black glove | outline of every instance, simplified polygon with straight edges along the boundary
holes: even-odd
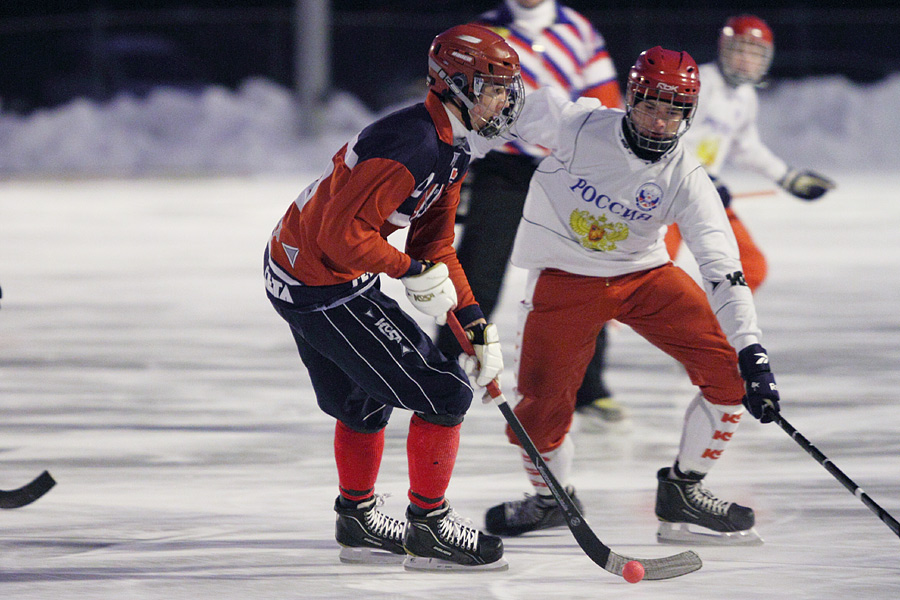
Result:
[[[727,186],[723,184],[717,184],[716,187],[717,192],[718,192],[724,208],[729,208],[732,198],[731,194]]]
[[[730,191],[727,186],[718,179],[718,177],[710,176],[710,178],[715,186],[723,205],[723,207],[727,209],[730,205],[732,198]]]
[[[760,344],[753,344],[741,350],[738,354],[740,373],[745,382],[746,395],[743,399],[743,404],[752,415],[764,424],[773,420],[774,413],[780,411],[779,402],[780,398],[774,376],[771,372],[767,352]]]
[[[828,191],[835,187],[835,183],[827,178],[811,171],[790,169],[778,182],[778,185],[795,196],[804,200],[810,201],[818,199]]]

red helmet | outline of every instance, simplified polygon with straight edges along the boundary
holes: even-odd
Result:
[[[484,27],[469,24],[456,26],[438,35],[433,41],[429,51],[428,87],[444,102],[451,102],[460,109],[466,126],[484,137],[494,137],[507,129],[517,118],[523,105],[524,87],[521,79],[518,54],[506,43],[504,38]],[[483,94],[490,91],[496,97],[499,85],[501,95],[505,89],[505,101],[502,107],[496,114],[484,116],[472,115],[472,109],[478,105]]]
[[[723,76],[730,85],[735,86],[747,83],[756,85],[764,78],[771,64],[774,52],[774,40],[772,31],[764,20],[752,15],[742,15],[729,18],[719,34],[719,63]]]
[[[642,53],[630,70],[626,88],[626,114],[625,121],[638,147],[655,152],[664,152],[674,146],[678,139],[689,127],[695,111],[700,91],[699,69],[695,61],[687,52],[668,50],[658,46]]]

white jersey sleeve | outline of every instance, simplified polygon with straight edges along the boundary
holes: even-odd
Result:
[[[552,151],[564,162],[565,155],[572,159],[574,143],[570,130],[586,120],[592,111],[604,107],[598,99],[587,97],[578,98],[577,102],[572,102],[564,92],[555,87],[543,87],[526,96],[521,114],[506,133],[491,139],[486,139],[470,131],[466,135],[473,158],[481,158],[490,151],[498,149],[510,141],[522,141],[528,144],[541,146],[547,150]]]
[[[521,114],[509,131],[512,136],[543,147],[553,152],[557,159],[564,164],[571,163],[578,134],[573,135],[588,118],[594,110],[604,108],[596,98],[583,97],[574,103],[559,89],[551,87],[544,87],[526,96],[525,103]]]
[[[736,240],[714,186],[709,178],[702,169],[696,169],[686,178],[673,203],[674,216],[686,244],[697,261],[703,285],[714,313],[730,343],[737,351],[751,344],[760,342],[761,336],[751,292],[743,277]]]

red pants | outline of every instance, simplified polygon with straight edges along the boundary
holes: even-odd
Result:
[[[686,272],[670,264],[655,269],[613,278],[580,276],[553,269],[542,271],[536,284],[523,334],[517,390],[523,398],[515,408],[516,414],[540,452],[550,451],[561,444],[572,423],[577,391],[593,354],[597,335],[607,321],[615,319],[629,326],[640,335],[684,365],[690,378],[710,403],[724,405],[740,405],[744,394],[744,386],[738,372],[736,352],[729,344],[712,312],[705,293]],[[508,427],[507,434],[512,443],[518,443]]]
[[[737,241],[743,271],[747,284],[753,293],[765,280],[767,273],[767,264],[764,256],[737,215],[731,208],[727,208],[726,213]],[[665,242],[670,258],[675,261],[682,238],[677,225],[669,225],[665,238]]]

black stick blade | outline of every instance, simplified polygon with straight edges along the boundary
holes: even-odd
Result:
[[[56,483],[52,476],[46,470],[32,481],[26,485],[17,489],[6,491],[0,490],[0,509],[13,509],[28,505],[41,497],[49,491]]]

